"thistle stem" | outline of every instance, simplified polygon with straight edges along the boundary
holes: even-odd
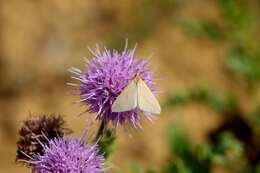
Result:
[[[103,120],[104,121],[102,121],[96,136],[95,141],[98,141],[103,135],[106,128],[107,123]]]

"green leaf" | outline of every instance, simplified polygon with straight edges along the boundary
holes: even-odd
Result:
[[[188,92],[178,92],[175,94],[173,94],[167,99],[166,104],[168,106],[184,105],[192,101],[199,102],[206,104],[210,107],[216,111],[221,112],[231,112],[237,109],[237,103],[236,99],[232,96],[227,96],[219,94],[214,90],[204,86],[199,86],[195,88]]]
[[[150,169],[145,172],[147,173],[157,173],[157,171]]]
[[[221,144],[224,149],[227,150],[227,149],[232,151],[232,152],[238,156],[242,155],[243,153],[244,152],[242,143],[229,134],[227,133],[223,133],[221,136]]]
[[[212,41],[218,41],[223,40],[224,37],[222,32],[219,26],[216,24],[212,22],[208,21],[197,21],[193,19],[189,18],[188,18],[181,20],[179,23],[185,32],[193,36],[198,37],[205,37],[211,40]]]
[[[241,13],[239,8],[237,4],[234,0],[219,0],[219,3],[222,11],[225,17],[226,17],[234,22],[238,22],[236,21],[239,20],[241,14],[239,13]]]
[[[260,63],[254,58],[246,54],[246,53],[239,49],[233,49],[228,55],[226,60],[225,62],[228,68],[236,74],[241,76],[250,81],[255,82],[259,81],[260,79]]]
[[[190,143],[189,139],[188,139],[186,134],[182,128],[178,125],[175,124],[170,127],[169,131],[170,147],[172,154],[183,157],[184,156],[189,155],[191,151],[190,150]]]
[[[108,157],[113,150],[114,146],[115,136],[113,134],[112,129],[106,129],[106,130],[103,135],[101,139],[98,142],[99,150],[99,154],[103,154],[105,158],[109,158]]]
[[[186,93],[182,91],[177,91],[176,93],[171,95],[172,96],[169,96],[167,101],[166,104],[167,106],[171,106],[182,105],[188,102],[189,101],[189,97],[188,93]]]
[[[139,163],[135,161],[133,161],[130,165],[130,169],[132,173],[141,173],[141,168]]]

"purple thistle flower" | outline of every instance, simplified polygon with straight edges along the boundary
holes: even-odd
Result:
[[[136,47],[133,49],[127,49],[127,42],[125,48],[123,52],[119,52],[116,50],[111,51],[104,48],[104,51],[102,53],[98,46],[96,47],[95,52],[89,49],[92,54],[92,60],[86,60],[86,70],[82,71],[76,68],[70,68],[70,72],[77,76],[72,78],[79,80],[81,84],[70,84],[76,86],[79,91],[81,98],[80,103],[88,105],[86,112],[96,113],[96,119],[102,120],[106,124],[111,120],[115,128],[118,124],[123,124],[128,123],[136,127],[140,127],[140,118],[139,111],[137,109],[125,112],[118,112],[120,113],[111,112],[111,108],[113,103],[122,91],[138,73],[142,79],[153,92],[155,91],[154,83],[152,79],[153,75],[153,72],[147,70],[148,65],[148,61],[144,60],[138,60],[135,55],[135,51]],[[146,118],[151,119],[152,116],[148,113],[144,113]]]
[[[55,138],[47,144],[43,146],[43,154],[35,156],[32,162],[33,164],[33,170],[37,173],[54,173],[52,172],[59,173],[98,173],[102,172],[106,170],[104,164],[104,158],[102,155],[98,155],[98,148],[96,144],[89,146],[84,145],[83,141],[76,139],[68,139],[66,140],[62,138]]]

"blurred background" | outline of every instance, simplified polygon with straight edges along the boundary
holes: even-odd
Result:
[[[110,172],[138,173],[145,172],[153,173],[157,172],[176,173],[201,173],[205,172],[222,173],[260,173],[260,87],[260,0],[140,0],[136,1],[128,0],[115,1],[111,0],[101,0],[97,1],[83,0],[66,1],[62,0],[0,0],[0,107],[1,111],[0,120],[0,172],[7,173],[20,172],[30,172],[26,167],[15,164],[16,148],[16,143],[21,122],[31,114],[47,114],[56,113],[64,116],[68,126],[74,130],[74,136],[80,136],[85,126],[86,116],[77,116],[85,108],[71,103],[79,98],[69,94],[69,88],[65,83],[72,80],[67,69],[72,66],[84,68],[83,57],[91,57],[86,46],[93,47],[98,44],[121,50],[124,46],[127,37],[131,48],[138,42],[137,54],[138,58],[147,57],[153,54],[150,68],[157,70],[156,77],[162,78],[157,83],[157,87],[162,93],[159,97],[163,110],[162,114],[152,123],[143,120],[143,130],[131,131],[131,136],[120,129],[114,147],[114,151],[110,157],[112,163]]]

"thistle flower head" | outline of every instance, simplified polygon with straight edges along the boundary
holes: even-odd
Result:
[[[53,115],[49,116],[44,115],[40,115],[38,116],[31,117],[23,122],[23,125],[19,132],[20,139],[18,140],[17,145],[17,155],[16,159],[17,161],[22,160],[29,161],[34,155],[43,153],[42,148],[43,150],[42,144],[48,143],[47,142],[46,137],[49,139],[53,139],[57,137],[61,137],[65,134],[71,133],[71,129],[65,128],[65,123],[62,117],[60,116]],[[32,164],[28,164],[29,167]],[[41,141],[41,143],[38,142]],[[45,136],[42,135],[44,134]]]
[[[88,106],[87,112],[96,113],[96,119],[106,122],[112,121],[114,127],[119,124],[123,124],[128,123],[136,127],[140,126],[140,116],[138,110],[136,109],[125,112],[116,113],[111,111],[112,104],[118,96],[122,91],[129,83],[138,74],[151,90],[155,91],[153,80],[152,81],[153,73],[147,70],[148,65],[148,61],[144,60],[138,60],[135,54],[135,48],[131,50],[127,49],[127,43],[123,52],[119,52],[115,50],[111,51],[104,48],[104,51],[101,51],[97,45],[96,49],[94,51],[90,50],[92,54],[92,60],[86,60],[86,69],[82,71],[76,68],[71,68],[70,71],[75,75],[74,78],[79,80],[81,84],[75,85],[79,91],[80,96],[81,98],[80,102]],[[146,118],[150,118],[150,114],[145,114]]]
[[[75,139],[68,139],[66,140],[62,138],[56,138],[50,141],[49,141],[48,145],[44,145],[43,150],[43,155],[38,155],[34,158],[34,162],[33,169],[36,173],[46,173],[50,172],[63,173],[99,173],[105,171],[104,162],[104,158],[102,155],[98,155],[98,150],[96,144],[90,146],[86,146],[81,140]]]

